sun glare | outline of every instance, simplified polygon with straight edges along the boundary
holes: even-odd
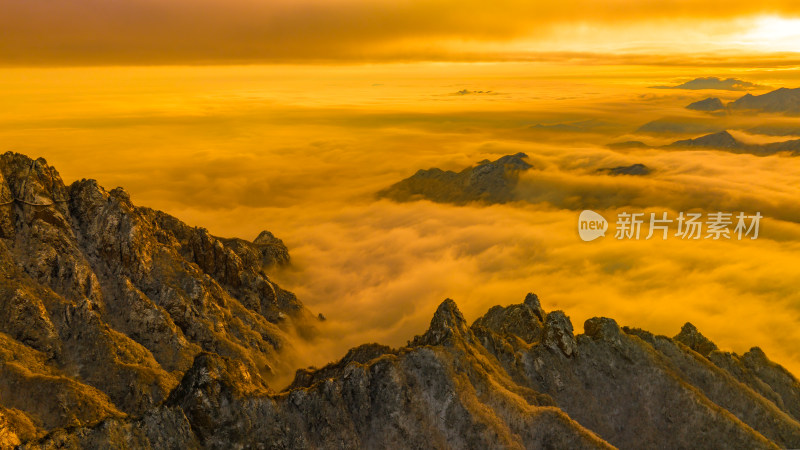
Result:
[[[743,40],[746,44],[782,51],[797,51],[800,47],[800,18],[786,18],[775,16],[764,16],[756,19],[750,31],[746,33]]]

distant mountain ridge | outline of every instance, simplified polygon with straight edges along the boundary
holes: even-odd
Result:
[[[602,168],[597,170],[598,173],[605,173],[614,176],[624,175],[637,176],[644,176],[649,175],[652,171],[650,168],[643,164],[639,163],[636,163],[631,165],[625,166],[620,166],[608,168]]]
[[[413,175],[379,192],[377,197],[390,199],[401,202],[425,199],[436,202],[462,204],[472,202],[505,203],[516,199],[515,189],[521,172],[531,169],[531,165],[525,161],[527,155],[522,152],[512,155],[506,155],[494,161],[484,160],[472,167],[466,168],[459,172],[446,171],[436,168],[420,170]]]
[[[674,89],[701,90],[710,89],[739,91],[743,90],[761,88],[762,86],[746,81],[733,78],[724,79],[717,77],[699,77],[681,84],[672,86],[651,86],[651,88],[662,89]]]
[[[770,92],[756,96],[748,94],[728,104],[728,108],[732,110],[747,110],[774,113],[783,113],[800,114],[800,88],[791,89],[787,88],[781,88]]]
[[[737,139],[727,130],[709,134],[695,138],[679,140],[667,145],[653,147],[637,141],[613,143],[606,145],[610,148],[618,149],[660,148],[667,149],[698,149],[723,150],[734,153],[745,153],[760,156],[767,156],[782,153],[792,156],[800,156],[800,139],[796,139],[762,144],[745,143]]]
[[[755,95],[748,93],[736,100],[724,105],[719,98],[711,97],[687,105],[686,108],[692,110],[711,112],[725,110],[730,112],[739,111],[748,111],[769,113],[800,114],[800,88],[780,88],[761,95]]]
[[[739,141],[727,131],[706,135],[693,139],[680,140],[666,146],[665,148],[691,148],[714,149],[721,149],[737,153],[747,153],[759,156],[766,156],[781,153],[787,153],[793,156],[800,156],[800,139],[791,140],[762,144],[750,144]]]
[[[701,111],[705,111],[709,112],[721,110],[725,108],[722,102],[719,98],[706,98],[706,99],[694,102],[686,106],[687,109]]]

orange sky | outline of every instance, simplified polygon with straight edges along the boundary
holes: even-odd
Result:
[[[674,55],[700,55],[718,58],[790,52],[800,48],[800,3],[785,0],[749,1],[715,1],[669,0],[657,2],[631,0],[535,2],[527,0],[480,1],[476,0],[228,0],[80,0],[62,1],[40,0],[3,0],[0,22],[0,65],[208,64],[282,62],[465,60],[523,60],[597,58],[610,54],[646,55],[675,64]]]

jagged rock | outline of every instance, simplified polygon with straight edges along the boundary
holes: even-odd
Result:
[[[169,427],[185,415],[193,435],[180,441],[206,448],[253,447],[292,448],[612,448],[552,405],[552,399],[516,385],[506,374],[487,365],[489,355],[464,341],[462,336],[453,333],[449,338],[460,341],[456,346],[425,345],[405,348],[399,353],[378,345],[360,346],[342,360],[323,369],[325,376],[314,376],[302,385],[277,394],[262,390],[243,377],[238,363],[210,353],[200,354],[164,407],[156,409]],[[140,446],[155,446],[153,441],[141,440],[150,436],[164,437],[164,427],[145,419],[114,419],[106,422],[105,428],[115,430],[117,440],[90,427],[30,443],[29,448],[46,448],[59,442],[96,443],[138,442]],[[434,316],[432,326],[434,333],[444,328],[462,329],[460,314],[452,301],[445,301]],[[186,427],[180,427],[176,434],[182,437]]]
[[[719,348],[715,344],[700,333],[695,326],[688,322],[681,328],[680,333],[673,338],[675,340],[684,344],[693,350],[706,357],[713,351],[717,350]]]
[[[541,306],[540,301],[537,295],[533,293],[528,293],[524,299],[523,304],[529,308],[537,317],[540,321],[544,321],[545,315],[545,311]]]
[[[573,356],[577,350],[577,346],[573,332],[573,327],[568,317],[561,311],[554,311],[546,315],[542,343],[549,348],[553,350],[560,350],[567,357]]]
[[[537,296],[529,294],[521,304],[493,308],[469,326],[454,301],[447,299],[435,311],[428,330],[400,349],[370,343],[354,348],[336,363],[297,371],[293,384],[279,393],[268,387],[271,368],[284,364],[292,342],[280,325],[302,326],[310,313],[266,277],[260,245],[277,245],[267,234],[255,244],[220,239],[159,212],[135,206],[123,189],[106,191],[92,181],[81,180],[66,188],[46,162],[8,153],[0,157],[0,194],[13,197],[0,208],[0,417],[0,446],[31,448],[618,448],[775,448],[800,446],[800,383],[756,347],[742,356],[721,352],[688,323],[674,339],[626,327],[621,329],[613,319],[595,318],[585,321],[583,334],[575,335],[569,318],[561,311],[545,313]]]
[[[452,299],[446,299],[437,309],[430,323],[428,330],[421,336],[416,336],[410,346],[431,345],[443,345],[452,344],[453,340],[468,338],[469,330],[465,319],[455,303]]]
[[[498,306],[493,307],[483,316],[476,320],[475,324],[490,329],[496,333],[503,335],[509,334],[518,336],[528,343],[540,341],[544,328],[543,322],[545,314],[540,305],[538,297],[534,294],[528,294],[522,305],[512,305],[505,308]]]
[[[565,358],[557,345],[560,340],[543,338],[541,345],[530,345],[514,337],[497,338],[483,347],[492,354],[517,383],[550,396],[562,410],[612,444],[621,448],[679,447],[700,448],[711,446],[773,448],[777,446],[794,446],[800,437],[800,424],[769,399],[743,386],[731,373],[668,338],[625,327],[625,334],[611,318],[593,318],[585,322],[585,334],[575,336],[576,350],[572,357]],[[473,326],[477,334],[485,329],[478,319]],[[784,392],[800,392],[783,382]]]
[[[613,319],[602,317],[595,317],[587,320],[584,324],[584,331],[585,335],[596,340],[600,339],[610,343],[619,344],[622,338],[621,330],[617,323]]]
[[[293,296],[270,281],[264,272],[267,260],[286,264],[289,256],[281,242],[265,231],[255,243],[226,246],[226,242],[161,212],[135,206],[123,188],[106,191],[93,180],[81,180],[65,187],[57,171],[42,160],[10,152],[0,155],[0,332],[9,340],[0,378],[0,404],[20,412],[14,417],[28,417],[36,431],[17,435],[38,435],[57,427],[82,426],[107,418],[144,414],[164,401],[201,350],[211,351],[240,360],[257,380],[268,379],[283,362],[276,355],[290,344],[283,322],[293,322],[290,327],[303,330],[310,314]]]
[[[421,170],[412,176],[401,181],[378,193],[379,197],[387,198],[401,202],[425,199],[436,202],[462,204],[471,202],[502,203],[513,201],[516,197],[515,189],[520,173],[533,167],[524,160],[528,156],[523,153],[512,155],[506,155],[494,161],[483,160],[475,166],[466,168],[459,172],[446,171],[436,168]]]
[[[350,349],[344,357],[336,363],[332,363],[327,365],[321,369],[317,369],[313,367],[297,370],[295,377],[288,389],[304,387],[309,387],[318,382],[323,381],[334,376],[346,366],[351,363],[365,364],[372,360],[380,357],[384,355],[392,355],[397,354],[397,351],[388,346],[382,345],[375,343],[363,344],[357,347]]]
[[[796,446],[800,439],[800,423],[772,401],[738,381],[736,375],[669,338],[626,327],[624,333],[611,318],[587,319],[584,334],[573,337],[570,322],[559,310],[544,316],[545,331],[540,341],[526,342],[514,333],[498,332],[486,326],[494,321],[484,316],[467,328],[455,303],[447,299],[437,310],[426,333],[418,337],[414,345],[395,350],[375,343],[354,348],[341,360],[323,368],[299,371],[294,383],[285,392],[273,393],[253,381],[243,364],[211,353],[200,354],[165,404],[154,408],[142,418],[110,418],[101,425],[54,433],[27,446],[34,449],[67,442],[74,446],[105,446],[134,441],[139,446],[154,446],[168,438],[186,448],[254,447],[265,444],[279,448],[425,447],[430,448],[605,448],[611,444],[621,448],[771,448]],[[788,392],[798,392],[770,361],[759,350],[752,350],[741,364],[766,370],[773,385]],[[542,311],[537,297],[530,294],[522,304],[510,306],[506,317],[515,318],[515,311]],[[494,308],[493,318],[505,316]],[[484,337],[495,345],[484,346]],[[787,404],[798,400],[785,396]]]

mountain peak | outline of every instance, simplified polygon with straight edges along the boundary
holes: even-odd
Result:
[[[571,357],[575,355],[577,351],[577,344],[573,332],[572,323],[563,311],[554,311],[547,314],[544,324],[544,331],[542,341],[544,345],[554,351],[561,351],[566,357]]]
[[[746,110],[759,112],[776,113],[800,114],[800,88],[787,88],[783,87],[764,94],[755,96],[748,94],[728,104],[729,108],[733,110]]]
[[[505,307],[497,306],[493,307],[473,323],[473,327],[483,327],[503,336],[511,335],[516,336],[528,343],[538,342],[542,336],[546,314],[541,306],[538,298],[535,294],[529,293],[522,304],[515,304]]]
[[[524,304],[529,307],[537,317],[542,321],[544,320],[545,312],[541,306],[540,301],[537,295],[533,293],[528,293],[524,300]]]
[[[515,154],[503,156],[494,161],[484,160],[473,166],[468,167],[458,172],[446,171],[436,168],[418,171],[413,175],[377,193],[378,197],[387,198],[395,201],[402,202],[424,199],[441,203],[465,204],[471,202],[502,203],[513,201],[516,197],[515,189],[521,173],[534,167],[526,161],[527,156],[524,152]]]
[[[688,347],[704,356],[708,356],[712,351],[717,350],[717,345],[700,333],[696,327],[688,322],[683,325],[679,334],[674,337],[675,340],[688,346]]]
[[[19,153],[0,154],[0,192],[6,205],[0,213],[0,299],[9,313],[12,306],[23,312],[0,321],[0,334],[24,348],[48,355],[38,363],[25,364],[26,378],[39,381],[19,384],[13,397],[2,391],[2,407],[19,410],[22,417],[41,417],[45,410],[47,421],[33,421],[40,431],[72,425],[87,426],[100,408],[138,416],[161,404],[202,351],[236,360],[251,378],[256,385],[274,377],[278,369],[289,369],[279,353],[293,348],[290,334],[278,324],[292,325],[309,334],[314,325],[311,315],[294,296],[266,276],[260,258],[248,258],[234,242],[210,235],[206,230],[188,225],[163,212],[135,205],[124,188],[107,191],[94,180],[82,179],[65,186],[57,171],[43,159],[32,159]],[[22,361],[19,351],[1,357]],[[9,382],[8,375],[0,375],[0,385]]]
[[[738,140],[726,130],[718,132],[706,135],[697,138],[677,141],[667,146],[668,148],[683,147],[690,147],[716,149],[742,149],[747,146]]]
[[[701,111],[716,111],[724,109],[724,105],[720,99],[715,97],[711,97],[692,103],[686,106],[687,109]]]
[[[469,332],[466,321],[454,301],[448,298],[441,303],[435,312],[431,320],[428,330],[421,336],[416,336],[412,345],[445,345],[451,343],[453,338],[466,337]]]

